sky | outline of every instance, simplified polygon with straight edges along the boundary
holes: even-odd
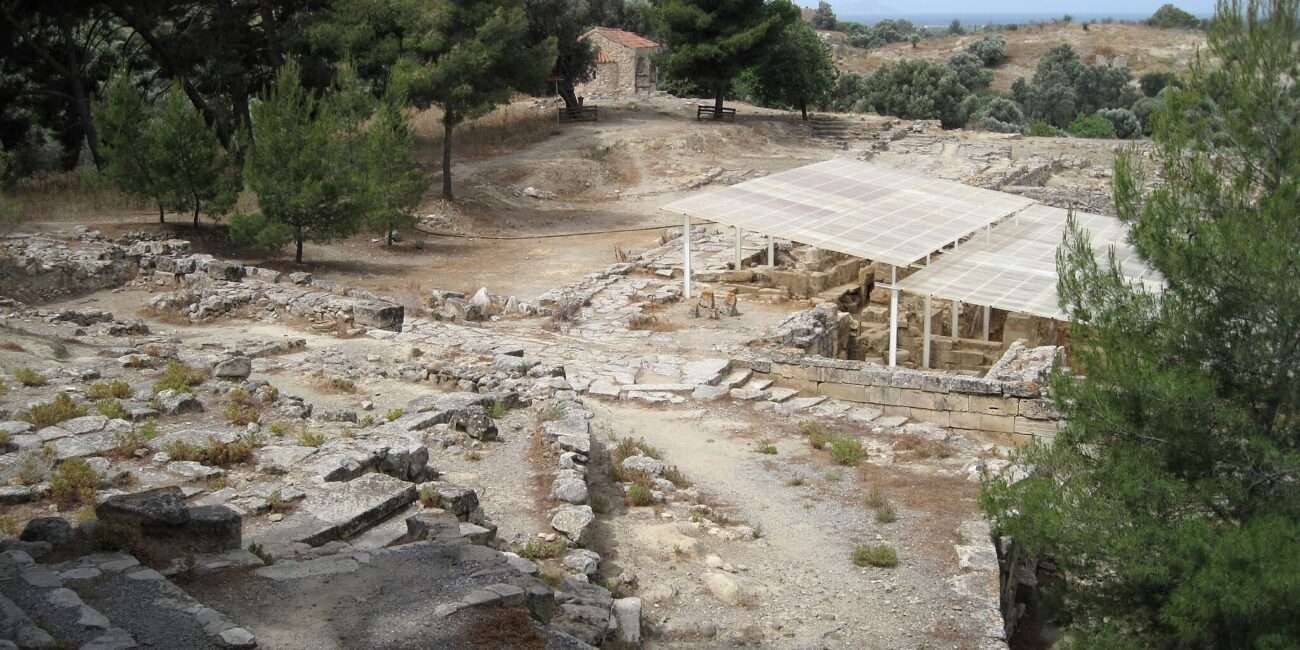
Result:
[[[854,14],[863,15],[901,14],[908,15],[981,13],[988,14],[1063,14],[1068,12],[1091,15],[1108,13],[1123,14],[1149,14],[1169,0],[1051,0],[1045,2],[1032,2],[1028,0],[983,0],[974,5],[968,0],[930,0],[926,2],[910,2],[906,0],[829,0],[836,13],[846,15]],[[1174,0],[1175,5],[1189,12],[1200,15],[1213,13],[1214,0]],[[817,0],[800,0],[801,5],[817,7]]]

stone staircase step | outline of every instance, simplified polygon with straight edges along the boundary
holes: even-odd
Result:
[[[752,379],[744,385],[742,387],[746,389],[764,390],[768,388],[772,385],[773,381],[769,379]]]
[[[458,648],[470,646],[467,629],[488,608],[518,606],[526,608],[539,620],[548,621],[555,606],[554,592],[539,579],[519,572],[499,551],[458,540],[453,542],[423,541],[370,551],[354,551],[301,562],[278,562],[237,580],[202,581],[188,587],[196,597],[230,614],[235,621],[255,633],[263,648]]]
[[[140,565],[133,556],[121,553],[97,553],[54,565],[61,575],[72,577],[67,583],[84,602],[100,611],[134,639],[140,647],[181,648],[200,650],[224,648],[254,648],[257,644],[253,634],[234,623],[222,613],[198,601],[180,587],[155,570]]]
[[[780,403],[786,402],[797,395],[799,391],[789,388],[777,387],[779,388],[774,388],[769,391],[769,401]]]
[[[13,641],[21,647],[74,647],[101,650],[138,647],[129,633],[118,627],[92,602],[87,602],[63,580],[59,573],[46,566],[35,563],[29,555],[20,551],[8,551],[0,554],[0,626],[0,638]]]
[[[336,540],[348,540],[384,521],[417,500],[418,494],[414,484],[384,474],[370,473],[336,485],[333,489],[315,491],[300,503],[293,512],[283,520],[257,532],[250,540],[275,556],[286,555],[284,549],[294,544],[317,546]]]
[[[424,507],[416,502],[396,512],[386,520],[349,541],[352,547],[359,550],[374,550],[394,545],[407,535],[408,529],[406,519],[422,511]]]
[[[751,369],[746,368],[742,368],[733,371],[724,378],[719,385],[728,388],[738,388],[746,384],[751,378],[753,373]]]

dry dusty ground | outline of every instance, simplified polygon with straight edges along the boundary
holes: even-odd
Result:
[[[1061,44],[1069,44],[1085,62],[1092,63],[1100,56],[1109,61],[1118,56],[1127,58],[1127,66],[1134,78],[1150,71],[1184,71],[1205,43],[1205,34],[1199,31],[1151,28],[1141,25],[1119,24],[1090,24],[1085,32],[1080,22],[1022,26],[1016,31],[999,32],[1007,39],[1009,61],[995,68],[992,88],[1007,92],[1018,77],[1032,77],[1039,58],[1049,50]],[[915,49],[908,43],[895,43],[871,51],[845,45],[843,35],[833,35],[837,68],[854,72],[871,72],[886,62],[910,58],[921,58],[937,62],[945,61],[983,36],[978,34],[923,39]]]

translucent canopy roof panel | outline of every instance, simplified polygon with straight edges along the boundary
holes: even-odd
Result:
[[[1063,209],[1041,205],[1034,205],[992,229],[988,236],[978,235],[957,248],[933,259],[933,263],[899,282],[902,291],[1064,320],[1067,316],[1058,304],[1057,287],[1056,252],[1063,239],[1068,212]],[[1126,241],[1127,227],[1116,218],[1094,214],[1074,212],[1078,225],[1089,232],[1094,251],[1103,264],[1112,247],[1125,278],[1157,291],[1164,283],[1159,274],[1148,268]]]
[[[1031,199],[854,160],[828,160],[686,198],[665,206],[665,210],[717,222],[858,257],[906,267],[933,252],[1033,204]]]

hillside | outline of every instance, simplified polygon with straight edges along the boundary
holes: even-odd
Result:
[[[1079,23],[1056,23],[1024,26],[1017,30],[1000,32],[1007,38],[1009,61],[994,69],[993,89],[1006,92],[1017,78],[1031,76],[1039,58],[1053,47],[1067,42],[1087,64],[1122,57],[1135,77],[1153,71],[1181,71],[1193,60],[1197,49],[1205,46],[1205,33],[1196,31],[1152,28],[1143,25],[1123,24],[1090,24],[1086,32]],[[831,40],[837,68],[843,71],[870,72],[889,61],[918,57],[940,62],[965,49],[968,44],[981,38],[981,33],[921,40],[916,48],[905,42],[868,50],[847,45],[845,34],[838,32],[822,32]]]

